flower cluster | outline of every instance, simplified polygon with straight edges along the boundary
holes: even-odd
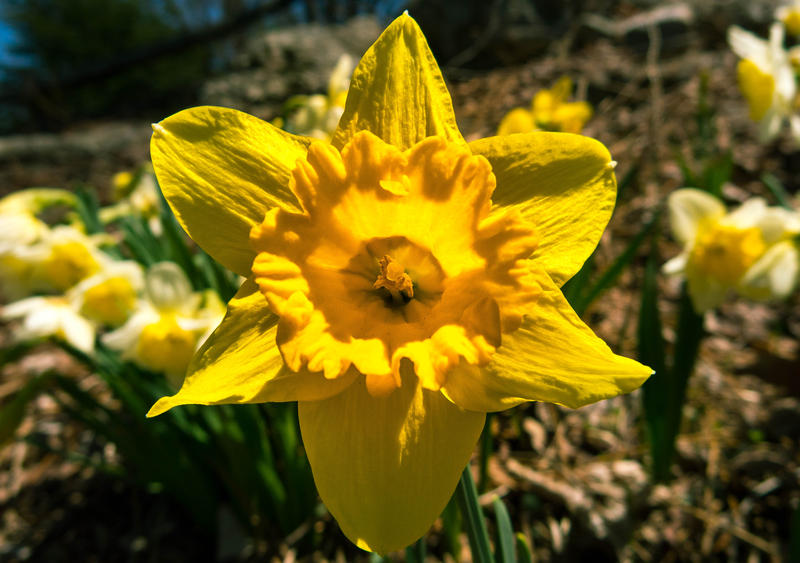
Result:
[[[0,319],[20,322],[14,337],[22,341],[52,336],[89,355],[95,351],[97,335],[101,333],[102,342],[143,367],[167,374],[179,386],[191,356],[207,335],[222,319],[224,307],[215,293],[194,293],[185,275],[174,263],[159,263],[146,268],[137,261],[119,259],[115,239],[106,233],[87,235],[85,226],[74,211],[79,202],[72,192],[52,189],[28,189],[4,197],[0,203],[0,293],[9,303],[0,309]],[[141,210],[146,211],[159,204],[157,199],[136,196],[156,190],[153,176],[144,171],[129,191],[129,195],[114,206],[100,209],[98,215],[111,221],[121,215],[130,216],[138,210],[137,201],[146,201]],[[69,210],[62,216],[67,220],[50,225],[39,217],[54,211]]]
[[[565,75],[559,79],[551,89],[543,89],[536,93],[532,100],[530,109],[520,107],[512,109],[502,120],[498,129],[498,135],[506,135],[516,133],[525,133],[538,130],[574,133],[580,133],[586,123],[591,117],[593,112],[592,107],[588,102],[583,101],[569,102],[573,87],[571,79]]]

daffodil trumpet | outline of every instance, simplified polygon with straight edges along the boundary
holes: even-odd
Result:
[[[286,133],[254,117],[230,109],[197,106],[156,123],[150,149],[158,181],[180,224],[207,253],[246,280],[229,304],[223,322],[193,357],[180,392],[155,403],[148,416],[155,416],[179,405],[297,401],[303,441],[320,495],[346,535],[360,547],[383,553],[407,546],[425,533],[451,496],[482,429],[486,413],[537,400],[577,407],[636,389],[651,373],[650,368],[615,354],[573,312],[559,289],[581,266],[594,249],[610,217],[617,192],[612,159],[602,143],[574,134],[538,132],[466,142],[458,130],[448,90],[422,33],[412,18],[405,14],[394,21],[362,58],[352,77],[344,111],[329,144]]]

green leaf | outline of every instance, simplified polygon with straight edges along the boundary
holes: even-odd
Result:
[[[703,169],[703,177],[702,186],[707,191],[718,198],[722,198],[722,186],[726,183],[730,181],[733,169],[733,155],[731,150],[727,150],[726,152],[709,157]]]
[[[589,257],[578,272],[562,286],[562,292],[567,300],[574,309],[582,294],[586,292],[586,288],[590,281],[594,268],[595,251]]]
[[[4,445],[8,442],[12,440],[19,426],[24,418],[28,404],[39,395],[52,379],[52,373],[46,372],[29,380],[0,410],[0,446]]]
[[[525,536],[521,533],[516,533],[516,543],[518,555],[518,559],[519,563],[533,563],[533,556],[531,547],[528,542]]]
[[[497,529],[496,554],[496,560],[500,563],[516,563],[517,560],[515,550],[515,539],[510,517],[504,503],[499,497],[495,497],[493,501],[493,506],[495,513]]]
[[[89,187],[81,186],[75,191],[75,210],[85,227],[88,234],[92,234],[99,233],[104,231],[102,223],[99,217],[99,203],[95,191]]]
[[[443,511],[441,517],[445,547],[445,551],[451,555],[454,560],[458,560],[461,549],[460,537],[462,522],[455,493]]]
[[[657,480],[665,480],[668,474],[671,455],[671,442],[669,428],[670,391],[671,379],[667,371],[663,337],[662,324],[658,307],[658,270],[659,260],[655,238],[651,246],[651,252],[646,264],[642,290],[637,336],[638,344],[638,359],[656,371],[644,384],[642,393],[644,413],[652,459],[652,471]]]
[[[426,553],[425,535],[412,545],[407,547],[405,551],[406,557],[406,563],[425,563]]]
[[[671,368],[667,365],[658,305],[657,272],[658,257],[656,245],[654,240],[646,268],[643,286],[638,331],[638,343],[639,359],[656,371],[643,386],[643,404],[652,460],[652,472],[656,481],[667,481],[670,477],[670,468],[675,448],[675,442],[681,426],[683,408],[689,379],[695,365],[699,348],[703,338],[703,316],[695,313],[685,283],[680,297],[676,340]]]
[[[650,219],[639,231],[629,243],[623,251],[589,288],[571,302],[576,313],[580,316],[585,312],[589,305],[615,282],[634,258],[639,247],[653,228],[658,223],[663,208],[659,207]]]
[[[479,478],[477,486],[477,490],[480,494],[486,490],[488,479],[488,462],[493,450],[493,438],[491,428],[493,413],[487,413],[485,420],[484,427],[481,434],[479,442]]]
[[[761,180],[771,192],[780,206],[786,209],[793,211],[793,207],[791,203],[791,196],[777,177],[769,173],[762,174]]]
[[[488,533],[472,475],[468,464],[463,472],[456,490],[456,496],[462,516],[467,528],[467,534],[472,552],[473,562],[478,563],[491,563],[493,559],[490,548]]]

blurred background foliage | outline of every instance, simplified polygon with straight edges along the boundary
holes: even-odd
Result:
[[[105,117],[141,117],[156,107],[161,115],[195,103],[201,81],[228,68],[235,44],[242,41],[245,33],[286,25],[311,22],[336,23],[360,14],[376,14],[383,18],[398,11],[405,2],[388,0],[339,2],[324,0],[275,0],[270,2],[242,0],[8,0],[2,4],[0,15],[7,29],[7,54],[0,62],[0,134],[60,129],[77,120]]]

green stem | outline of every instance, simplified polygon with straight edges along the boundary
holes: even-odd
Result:
[[[478,494],[486,491],[488,479],[488,461],[493,449],[493,438],[491,428],[493,413],[487,413],[483,430],[481,436],[479,444],[480,453],[479,454],[479,477],[477,487]]]
[[[475,563],[491,563],[493,560],[490,548],[488,533],[472,475],[468,464],[462,473],[456,492],[456,498],[465,523],[467,527],[467,534]]]
[[[674,450],[674,442],[679,431],[682,417],[682,409],[685,399],[689,378],[694,370],[700,346],[704,336],[703,321],[703,315],[696,312],[692,304],[686,285],[684,283],[680,304],[677,329],[677,334],[672,371],[673,384],[671,401],[674,407],[670,414],[674,417],[669,426],[674,430],[674,435],[670,436],[672,443],[672,450]]]

